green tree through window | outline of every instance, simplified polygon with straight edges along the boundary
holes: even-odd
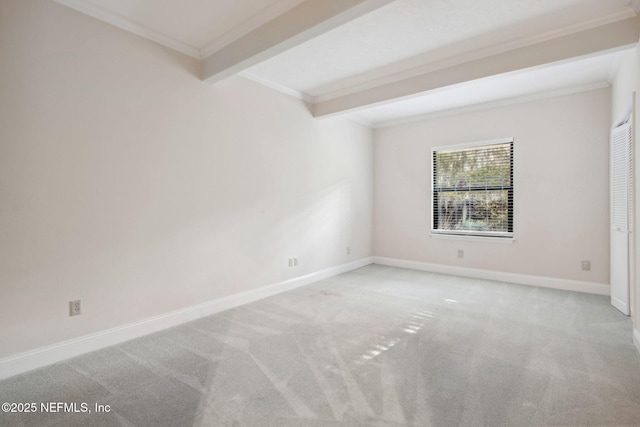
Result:
[[[445,147],[433,150],[433,232],[443,234],[456,234],[503,237],[511,237],[513,233],[513,139],[509,139],[453,148]]]

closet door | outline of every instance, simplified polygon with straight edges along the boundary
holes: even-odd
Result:
[[[611,304],[626,315],[630,314],[630,261],[631,227],[633,215],[633,161],[632,130],[631,123],[628,122],[617,127],[612,131],[611,140]]]

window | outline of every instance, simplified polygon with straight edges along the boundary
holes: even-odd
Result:
[[[444,234],[501,237],[513,237],[513,138],[505,139],[452,147],[444,147],[433,149],[432,154],[433,191],[432,198],[433,205],[432,234]]]

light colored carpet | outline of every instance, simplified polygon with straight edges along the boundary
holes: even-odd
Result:
[[[110,413],[41,413],[17,415],[0,413],[0,425],[5,426],[403,426],[591,426],[640,425],[640,356],[631,342],[631,320],[611,307],[607,297],[449,276],[373,265],[172,329],[8,379],[0,382],[0,402],[84,402],[92,411],[96,403],[110,406]]]

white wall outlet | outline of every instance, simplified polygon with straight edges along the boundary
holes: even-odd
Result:
[[[297,266],[298,264],[298,258],[294,258],[294,266]]]
[[[591,262],[588,260],[583,260],[582,263],[582,270],[585,271],[590,271],[591,269]]]
[[[78,300],[70,301],[69,304],[69,315],[72,316],[80,315],[81,313],[81,301],[79,298]]]
[[[457,252],[457,257],[460,258],[464,258],[464,250],[460,249],[458,249]]]
[[[346,254],[349,255],[351,254],[351,249],[348,245],[346,248]]]
[[[296,258],[289,258],[288,261],[288,267],[294,267],[298,265],[298,259]]]

